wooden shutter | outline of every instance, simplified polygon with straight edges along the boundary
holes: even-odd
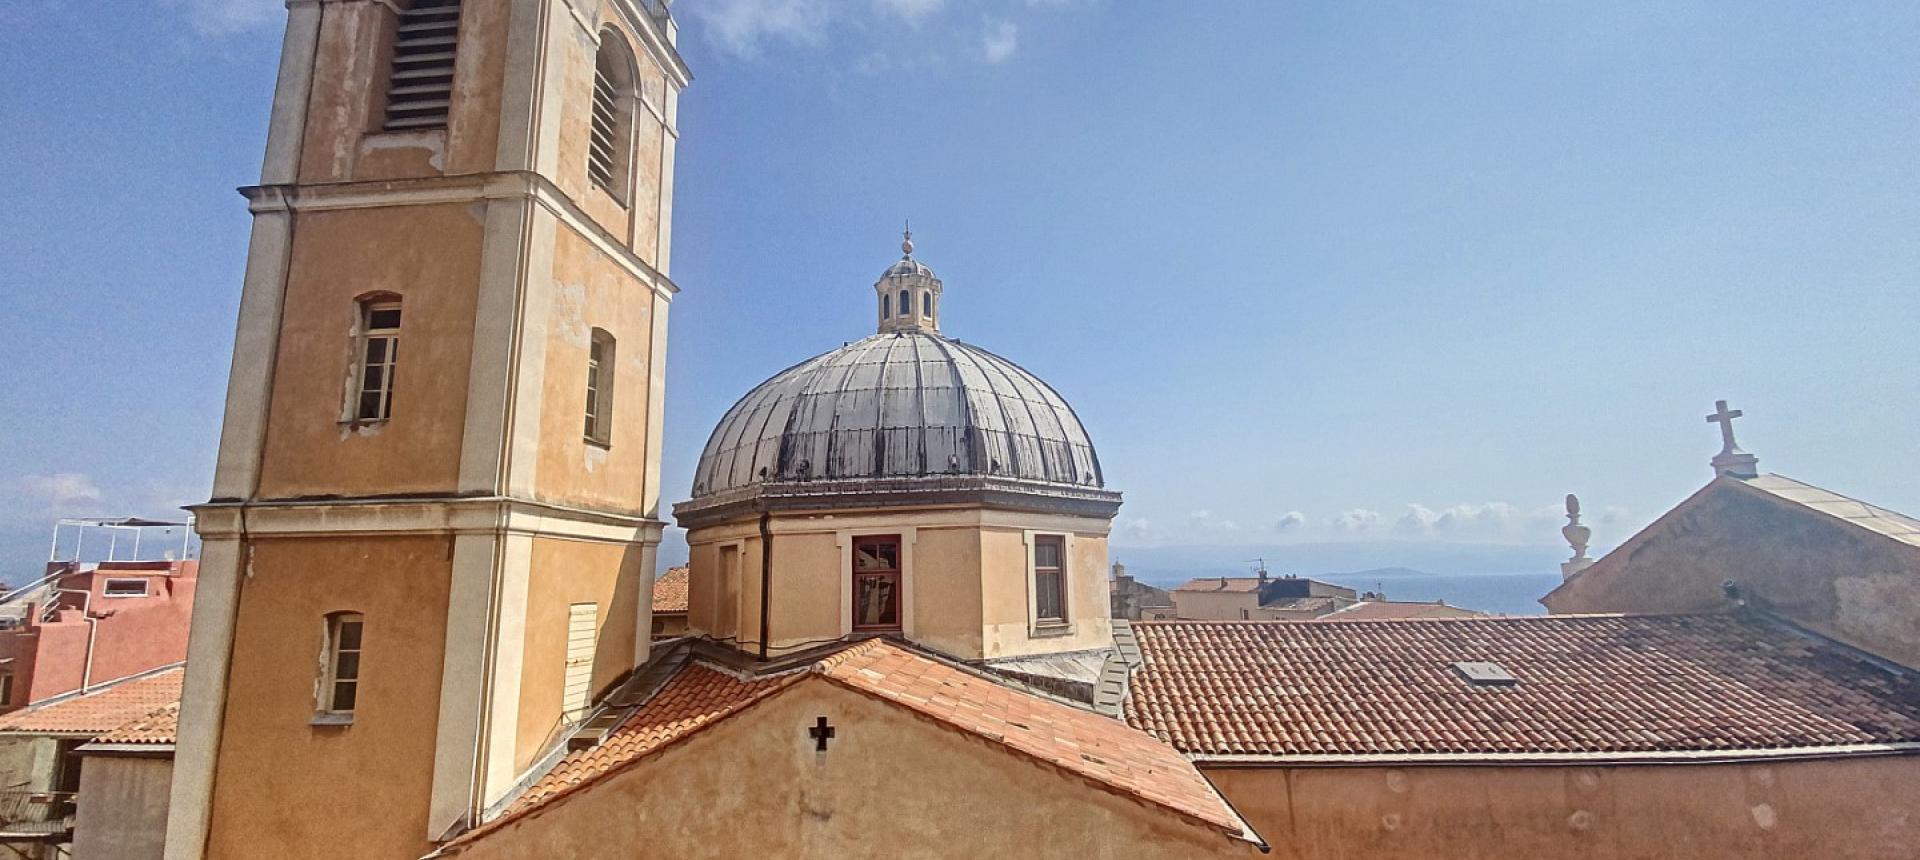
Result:
[[[569,720],[578,720],[585,715],[591,702],[593,667],[597,642],[597,603],[572,604],[569,608],[565,670],[563,685],[563,708]]]

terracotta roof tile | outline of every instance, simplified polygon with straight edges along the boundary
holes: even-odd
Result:
[[[657,577],[653,590],[653,611],[668,613],[683,613],[688,611],[688,581],[689,569],[684,566],[671,568]]]
[[[178,725],[179,701],[175,702],[126,723],[94,739],[95,743],[167,745],[175,743]]]
[[[28,708],[0,717],[0,732],[42,734],[95,735],[107,732],[180,700],[184,669],[176,666],[153,673],[114,681],[81,694],[72,694],[47,700]]]
[[[1126,721],[1198,757],[1242,755],[1597,754],[1758,750],[1920,742],[1920,678],[1775,622],[1724,615],[1503,617],[1329,622],[1135,622],[1144,664],[1132,676],[1124,708]],[[1457,661],[1495,662],[1518,680],[1510,686],[1475,686],[1453,666]]]
[[[681,739],[805,678],[818,676],[840,686],[912,710],[950,728],[978,736],[1121,793],[1239,837],[1252,838],[1246,827],[1191,764],[1170,746],[1112,719],[1003,686],[986,678],[882,640],[866,640],[789,673],[745,680],[700,663],[689,664],[594,748],[571,753],[508,808],[507,814],[468,836],[476,836],[511,818],[579,789],[676,740]]]

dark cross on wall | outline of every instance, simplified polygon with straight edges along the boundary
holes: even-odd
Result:
[[[835,737],[837,731],[829,723],[828,718],[824,716],[818,716],[815,725],[808,729],[808,735],[815,741],[817,753],[827,751],[829,741]]]

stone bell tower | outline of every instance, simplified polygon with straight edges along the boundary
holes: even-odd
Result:
[[[213,494],[195,509],[204,542],[167,835],[167,858],[415,857],[485,817],[586,711],[591,699],[647,655],[650,584],[657,544],[662,401],[678,94],[689,80],[665,0],[291,0],[260,185],[242,189],[254,218]]]

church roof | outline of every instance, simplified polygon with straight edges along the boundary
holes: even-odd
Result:
[[[895,488],[969,477],[990,478],[1007,484],[1097,491],[1104,486],[1100,464],[1087,431],[1066,401],[1045,382],[1007,359],[932,331],[906,330],[876,334],[799,363],[754,388],[726,413],[708,440],[696,469],[691,500],[677,507],[677,513],[698,509],[715,499],[773,484],[821,494],[848,482],[891,482]]]
[[[1920,679],[1912,672],[1775,621],[1729,615],[1629,616],[1605,615],[1360,621],[1136,622],[1133,626],[1144,661],[1131,677],[1123,710],[1128,723],[1201,760],[1288,761],[1497,757],[1517,759],[1675,757],[1920,746]],[[1470,678],[1491,663],[1491,674]]]
[[[811,681],[825,682],[919,714],[946,728],[978,738],[1111,791],[1166,810],[1237,838],[1253,838],[1250,831],[1193,765],[1171,747],[1116,720],[1004,686],[981,675],[885,640],[870,638],[783,673],[757,677],[741,675],[706,662],[690,662],[596,746],[567,755],[496,820],[456,841],[455,845],[564,798],[795,685]]]
[[[1742,484],[1776,498],[1913,546],[1920,546],[1920,519],[1864,502],[1778,474],[1769,473],[1750,478],[1738,479]]]

